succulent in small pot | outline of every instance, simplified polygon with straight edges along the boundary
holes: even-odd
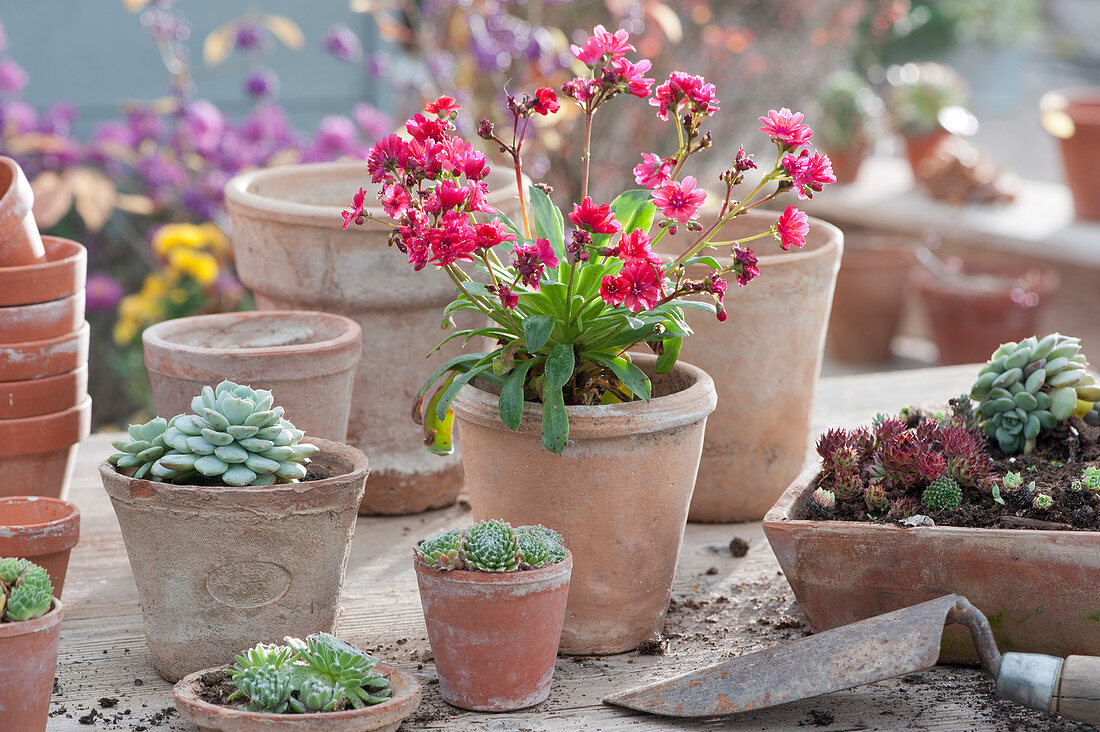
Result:
[[[564,618],[572,561],[559,533],[542,525],[514,527],[494,518],[465,529],[449,529],[421,542],[415,549],[414,563],[429,637],[444,699],[454,706],[479,711],[509,711],[528,707],[547,699]]]
[[[915,177],[919,178],[922,165],[930,157],[949,133],[943,124],[945,110],[961,109],[967,103],[968,92],[966,83],[952,67],[930,62],[922,62],[889,67],[886,80],[890,83],[887,105],[894,128],[903,137],[907,157]]]
[[[838,182],[851,184],[856,178],[860,165],[872,147],[875,121],[882,115],[884,104],[861,76],[849,71],[838,71],[830,75],[825,81],[819,97],[818,144],[828,153]]]
[[[45,730],[53,686],[62,610],[60,602],[53,597],[53,587],[46,569],[25,559],[8,557],[0,559],[0,680],[0,717],[5,729],[34,731]]]

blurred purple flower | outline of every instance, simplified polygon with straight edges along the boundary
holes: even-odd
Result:
[[[357,132],[355,124],[347,116],[332,115],[324,117],[318,127],[314,140],[314,152],[324,159],[334,159],[343,155],[351,153],[357,142]]]
[[[392,62],[390,56],[384,52],[378,52],[371,55],[366,65],[366,70],[372,75],[378,77],[384,77],[388,75],[392,67]]]
[[[185,108],[177,131],[181,138],[181,143],[186,147],[191,147],[204,156],[212,154],[217,148],[220,139],[225,128],[225,119],[218,107],[208,100],[199,99],[189,103]]]
[[[112,312],[117,306],[124,294],[121,284],[108,274],[104,273],[96,273],[88,276],[86,283],[86,308],[89,313],[99,313]]]
[[[393,130],[393,120],[389,115],[366,103],[357,103],[353,110],[353,116],[362,133],[363,137],[368,141],[376,141]]]
[[[181,206],[201,220],[213,220],[218,214],[222,207],[224,188],[230,177],[228,173],[222,170],[210,170],[205,172],[195,181],[186,187],[181,195]]]
[[[269,33],[262,27],[255,23],[248,22],[240,25],[237,29],[234,41],[235,48],[239,51],[246,51],[255,49],[266,45],[269,39]]]
[[[158,204],[165,204],[172,199],[174,191],[188,182],[188,174],[182,165],[177,161],[158,152],[139,160],[135,167],[142,180],[144,192]]]
[[[29,77],[19,64],[10,58],[6,58],[0,61],[0,92],[4,92],[16,95],[20,94],[23,90],[28,82]]]
[[[347,25],[338,23],[330,26],[322,41],[322,45],[324,49],[338,59],[357,64],[362,57],[362,48],[358,36]]]
[[[128,148],[135,146],[137,142],[135,131],[127,124],[117,121],[108,121],[98,124],[93,132],[92,145],[112,144]]]
[[[291,144],[294,139],[293,130],[284,110],[276,104],[264,104],[256,107],[245,120],[240,131],[244,138],[250,142],[273,141],[282,146]]]
[[[59,102],[50,106],[40,118],[37,127],[37,131],[43,134],[67,137],[70,133],[72,124],[78,114],[75,107],[69,103]]]
[[[248,293],[237,277],[229,270],[223,268],[214,284],[214,290],[225,299],[236,303]]]
[[[137,143],[149,138],[159,139],[163,133],[164,125],[162,118],[151,110],[147,108],[138,108],[127,112],[127,124],[131,130]]]
[[[10,100],[0,104],[0,128],[13,130],[17,134],[27,133],[37,126],[37,113],[31,105],[21,100]]]
[[[268,68],[260,68],[248,75],[244,82],[244,89],[247,94],[256,99],[271,99],[277,96],[280,88],[280,80],[276,73]]]

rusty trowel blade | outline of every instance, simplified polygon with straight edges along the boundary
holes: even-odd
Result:
[[[969,609],[969,603],[959,595],[948,595],[940,598],[813,635],[649,685],[607,697],[604,702],[650,713],[678,717],[697,717],[728,714],[764,708],[833,692],[929,668],[935,664],[939,655],[941,635],[948,616],[963,602]]]

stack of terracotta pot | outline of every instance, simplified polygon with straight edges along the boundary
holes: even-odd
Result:
[[[68,485],[77,445],[90,431],[91,400],[87,393],[89,326],[84,320],[86,253],[81,244],[60,238],[40,236],[32,211],[33,192],[21,168],[12,159],[0,156],[0,477],[0,496],[33,495],[60,497]]]

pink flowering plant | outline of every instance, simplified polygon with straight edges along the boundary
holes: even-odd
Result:
[[[631,58],[634,50],[624,29],[611,33],[599,25],[583,45],[570,48],[585,72],[554,90],[542,87],[532,95],[508,96],[511,129],[503,133],[485,118],[476,131],[509,158],[515,171],[521,221],[516,222],[487,203],[487,157],[456,134],[454,122],[461,110],[451,97],[440,97],[406,122],[407,137],[394,134],[379,141],[369,153],[367,167],[392,230],[390,240],[417,271],[429,267],[443,270],[454,281],[457,298],[444,309],[445,323],[455,311],[479,311],[486,319],[483,326],[456,330],[442,342],[488,337],[498,344],[490,353],[463,353],[444,364],[424,383],[413,410],[433,451],[450,452],[451,402],[464,384],[478,377],[499,389],[499,415],[506,426],[518,429],[526,400],[542,402],[542,442],[547,449],[561,454],[568,438],[567,405],[591,405],[650,399],[651,379],[631,360],[630,349],[644,343],[657,354],[656,371],[663,374],[674,367],[684,338],[692,334],[683,314],[686,308],[703,309],[726,321],[724,298],[729,277],[742,287],[760,274],[750,240],[774,239],[783,250],[803,246],[808,230],[807,215],[790,205],[767,231],[736,241],[719,241],[714,237],[732,219],[790,190],[805,200],[835,180],[828,157],[806,148],[813,134],[801,115],[784,108],[761,117],[761,130],[776,144],[776,161],[744,197],[734,195],[756,164],[742,147],[720,178],[724,191],[713,222],[705,226],[698,218],[708,195],[684,169],[692,156],[710,146],[711,134],[703,128],[719,106],[712,83],[676,70],[661,85],[649,76],[651,61]],[[649,101],[660,120],[676,125],[679,146],[667,156],[644,152],[632,172],[638,187],[624,192],[608,204],[595,201],[587,194],[593,120],[597,112],[619,95]],[[544,185],[523,186],[522,154],[525,134],[533,117],[556,114],[562,103],[576,104],[584,116],[581,198],[565,216],[552,202]],[[361,188],[344,214],[345,227],[375,216],[365,209],[367,193]],[[679,255],[658,256],[656,246]]]

